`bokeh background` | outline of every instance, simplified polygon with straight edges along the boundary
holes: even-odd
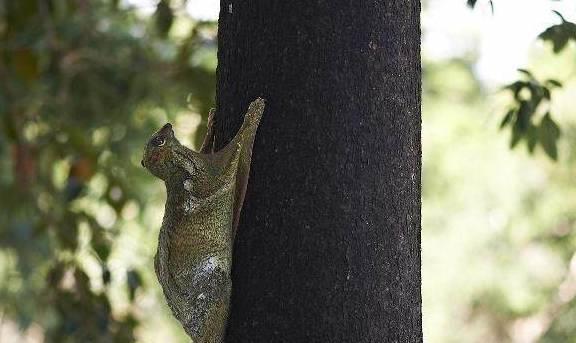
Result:
[[[208,111],[214,101],[218,0],[0,0],[0,342],[187,342],[186,335],[170,315],[151,267],[165,198],[162,184],[139,167],[143,145],[151,133],[167,121],[173,122],[178,137],[188,146],[199,147]],[[422,13],[423,111],[423,313],[426,342],[576,342],[576,152],[573,147],[576,142],[576,26],[569,26],[576,17],[574,1],[524,0],[489,1],[425,0]],[[547,36],[538,36],[552,26]]]

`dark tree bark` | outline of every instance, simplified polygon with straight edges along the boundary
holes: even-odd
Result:
[[[254,147],[252,169],[234,251],[232,310],[227,333],[227,342],[421,342],[420,205],[421,143],[420,138],[420,1],[351,0],[345,1],[309,0],[262,0],[242,1],[222,0],[219,24],[219,37],[216,130],[219,146],[224,145],[238,129],[248,104],[259,95],[268,101]]]

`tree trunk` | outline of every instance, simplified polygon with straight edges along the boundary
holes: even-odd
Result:
[[[420,180],[421,158],[419,1],[350,0],[346,1],[306,0],[264,0],[242,1],[222,0],[219,24],[219,37],[216,129],[217,145],[223,146],[238,129],[248,104],[258,96],[266,98],[266,109],[254,144],[252,169],[234,251],[232,308],[227,333],[227,342],[422,342],[421,316],[420,231]]]

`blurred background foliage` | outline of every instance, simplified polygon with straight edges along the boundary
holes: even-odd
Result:
[[[565,19],[576,14],[574,5],[568,13],[551,15],[559,24],[545,26],[533,37],[525,61],[512,79],[504,82],[496,70],[513,54],[512,47],[529,25],[540,27],[547,12],[533,13],[534,8],[562,5],[563,1],[512,1],[507,5],[500,1],[468,1],[469,6],[477,5],[473,13],[459,12],[469,24],[459,23],[461,32],[445,29],[452,48],[464,41],[468,43],[465,48],[441,57],[432,52],[438,47],[425,42],[437,33],[438,25],[431,23],[439,5],[433,0],[424,8],[423,87],[423,283],[425,340],[431,342],[576,342],[576,149],[576,112],[573,103],[576,93],[574,74],[576,57],[574,24]],[[478,67],[489,52],[497,58],[483,71]],[[478,17],[482,22],[497,26],[490,36],[488,26],[471,28]],[[501,40],[501,45],[487,53],[485,40]],[[527,148],[510,150],[521,143]],[[456,0],[447,5],[457,9]]]
[[[178,136],[185,144],[197,147],[203,134],[207,111],[213,105],[216,61],[216,19],[200,20],[189,6],[212,0],[0,0],[0,342],[187,342],[185,334],[169,313],[151,267],[164,205],[164,187],[139,166],[143,146],[152,132],[167,121],[173,122]],[[423,142],[424,146],[423,193],[423,281],[425,338],[429,342],[576,342],[576,172],[576,114],[572,104],[575,97],[576,25],[567,19],[573,14],[557,12],[557,22],[533,37],[535,44],[516,79],[498,83],[487,82],[478,72],[480,37],[449,31],[451,48],[467,42],[462,52],[440,55],[431,52],[439,45],[426,43],[436,34],[430,22],[445,23],[459,18],[444,9],[442,20],[434,20],[435,7],[462,8],[471,14],[488,7],[487,16],[498,14],[502,1],[430,0],[423,3]],[[508,150],[522,143],[527,150]]]
[[[130,342],[136,340],[138,330],[150,333],[146,341],[155,341],[153,332],[157,318],[168,318],[151,269],[155,238],[161,219],[162,189],[140,167],[143,145],[154,130],[167,121],[175,121],[183,140],[194,146],[193,133],[203,120],[214,99],[216,35],[216,23],[194,20],[185,9],[185,2],[162,0],[148,14],[126,2],[111,0],[1,0],[0,5],[0,108],[1,118],[0,151],[0,313],[1,342],[20,341],[23,337],[10,337],[10,324],[29,336],[49,342]]]

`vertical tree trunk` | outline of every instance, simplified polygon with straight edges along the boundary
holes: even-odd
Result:
[[[219,27],[219,37],[216,129],[219,147],[227,142],[238,129],[249,102],[260,96],[268,101],[254,147],[252,169],[234,252],[232,310],[227,333],[227,342],[422,342],[420,283],[420,172],[421,168],[420,115],[420,1],[362,0],[335,1],[319,0],[260,0],[244,1],[222,0]]]

